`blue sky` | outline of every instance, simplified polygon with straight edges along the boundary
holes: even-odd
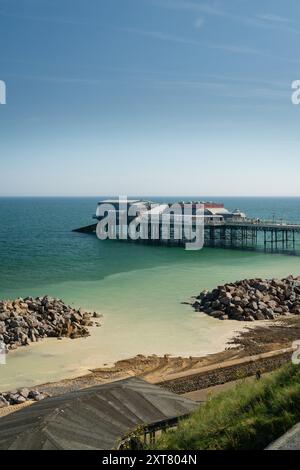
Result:
[[[166,195],[300,195],[300,160],[299,156],[300,106],[291,105],[291,82],[300,78],[300,4],[298,0],[221,0],[217,1],[183,0],[0,0],[0,79],[7,83],[7,105],[0,105],[0,195],[90,195],[119,194]]]

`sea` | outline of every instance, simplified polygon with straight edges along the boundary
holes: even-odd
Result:
[[[6,365],[0,365],[0,390],[7,390],[20,386],[29,386],[84,374],[91,368],[111,366],[117,361],[141,354],[147,355],[200,356],[221,351],[233,335],[244,327],[241,323],[232,321],[220,321],[194,311],[186,302],[205,288],[210,289],[223,283],[251,277],[281,277],[291,274],[300,275],[300,257],[251,251],[209,248],[198,251],[187,251],[182,248],[151,246],[109,240],[101,241],[92,235],[71,232],[75,228],[93,223],[92,217],[96,209],[98,198],[29,198],[0,198],[0,299],[11,299],[19,297],[48,295],[61,298],[71,305],[102,313],[101,328],[91,328],[91,337],[83,339],[65,340],[48,339],[9,353]],[[179,200],[210,200],[224,203],[227,208],[232,210],[239,208],[250,217],[300,223],[300,198],[245,198],[195,196],[157,197],[146,196],[156,202],[171,202]]]

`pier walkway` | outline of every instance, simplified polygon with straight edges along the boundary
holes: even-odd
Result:
[[[205,244],[211,246],[221,246],[235,248],[235,247],[244,248],[262,248],[266,251],[277,252],[295,252],[298,243],[300,249],[300,224],[291,224],[273,221],[262,221],[254,219],[246,219],[243,221],[225,221],[222,223],[205,226]]]
[[[216,222],[216,221],[205,220],[204,230],[205,236],[205,246],[215,247],[263,250],[267,252],[296,254],[297,248],[300,253],[300,224],[294,224],[272,221],[264,221],[257,219],[246,219],[242,221],[225,220]],[[185,246],[186,240],[182,239],[163,239],[160,229],[160,235],[158,239],[138,240],[134,241],[136,242],[156,245],[175,246]],[[93,224],[86,227],[75,229],[74,232],[85,233],[95,233],[97,224]]]

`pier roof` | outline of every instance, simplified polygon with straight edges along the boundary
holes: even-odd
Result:
[[[135,199],[105,199],[107,200],[102,200],[97,203],[100,204],[115,204],[119,203],[124,204],[130,204],[143,203],[148,201],[146,201]]]
[[[229,214],[229,212],[226,208],[222,207],[208,207],[210,208],[205,207],[205,211],[212,214],[218,215]]]

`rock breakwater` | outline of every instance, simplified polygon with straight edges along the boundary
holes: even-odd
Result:
[[[269,319],[273,320],[280,316],[285,316],[291,314],[300,315],[300,277],[289,276],[282,279],[276,279],[264,280],[259,278],[255,279],[248,279],[222,285],[210,291],[205,290],[196,298],[192,305],[196,311],[205,313],[221,320],[232,319],[230,320],[247,321],[264,320]]]
[[[36,298],[28,297],[24,299],[20,298],[10,301],[8,300],[0,301],[0,343],[4,344],[6,351],[15,349],[21,346],[25,346],[44,338],[55,337],[57,338],[68,337],[72,339],[89,336],[89,327],[94,325],[93,318],[100,317],[98,313],[92,313],[73,308],[65,304],[62,300],[46,296]]]
[[[1,393],[0,396],[0,409],[7,407],[11,405],[19,405],[24,403],[28,401],[40,401],[50,395],[42,393],[35,389],[21,388],[22,389],[14,390],[9,392]]]

